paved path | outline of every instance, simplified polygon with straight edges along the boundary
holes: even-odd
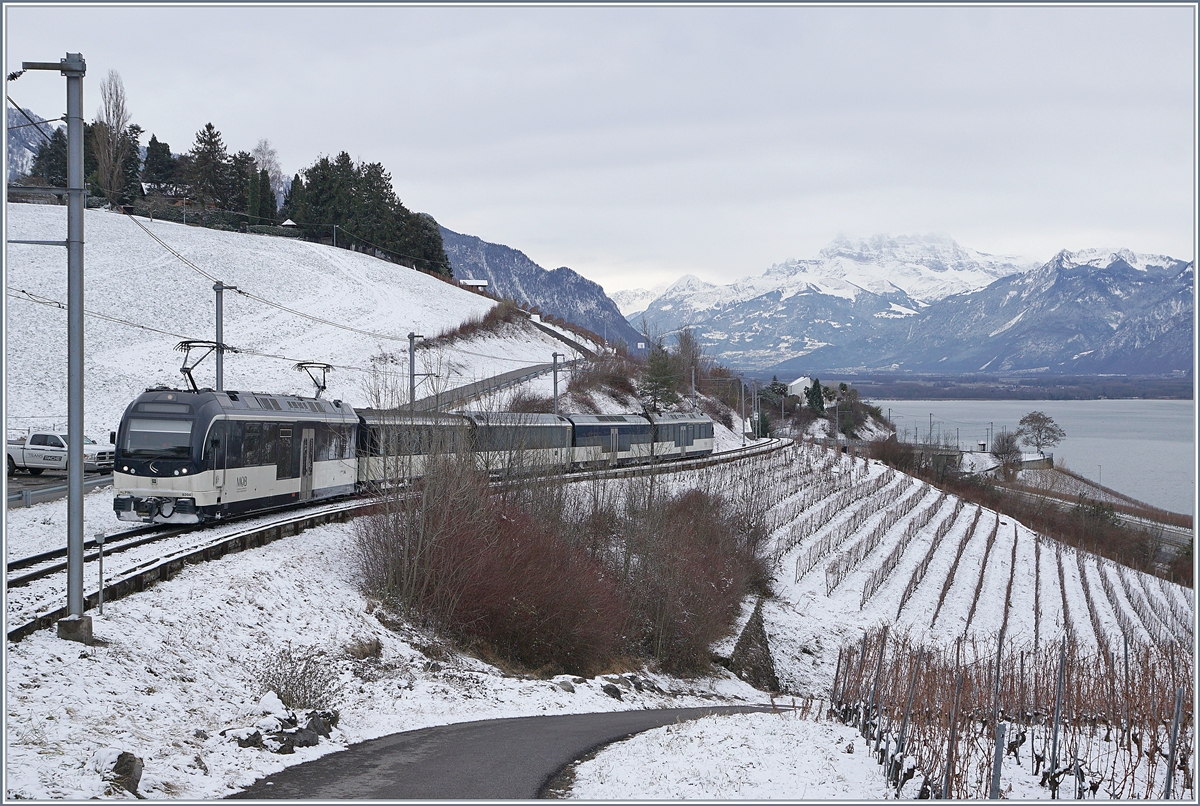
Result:
[[[232,797],[256,799],[381,799],[533,799],[565,765],[601,746],[649,729],[716,713],[741,713],[764,710],[761,706],[717,706],[706,708],[646,710],[514,718],[460,723],[405,732],[353,745],[347,749],[288,769],[260,781]]]

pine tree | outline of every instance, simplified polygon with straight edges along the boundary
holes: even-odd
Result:
[[[673,405],[680,400],[676,387],[675,367],[670,355],[660,340],[651,343],[651,348],[646,369],[643,375],[640,391],[642,396],[650,398],[650,406],[653,411],[660,411],[660,405]]]
[[[223,206],[230,210],[240,213],[246,213],[248,209],[249,193],[249,187],[252,179],[257,186],[257,172],[253,158],[247,151],[239,151],[230,158],[230,169],[227,175],[227,182],[223,200]]]
[[[246,209],[248,226],[256,226],[259,222],[259,211],[260,203],[259,184],[256,176],[248,183],[247,190],[247,205]]]
[[[192,185],[193,193],[203,202],[221,203],[228,185],[228,175],[231,169],[230,161],[221,135],[210,122],[197,133],[195,143],[189,153],[190,159],[190,174],[188,178]]]
[[[36,154],[31,169],[31,175],[38,177],[43,177],[48,186],[57,187],[67,187],[67,139],[64,128],[56,128],[48,141],[43,141]]]
[[[175,178],[175,161],[170,152],[170,148],[168,144],[157,140],[153,133],[147,146],[145,161],[142,174],[142,181],[148,184],[159,185],[171,184]]]
[[[142,127],[136,124],[130,124],[126,130],[124,136],[127,146],[126,155],[123,165],[124,182],[121,194],[121,201],[127,203],[141,196],[140,177],[142,166],[140,155],[140,137],[143,132]]]
[[[271,178],[268,170],[264,168],[260,172],[258,180],[259,185],[258,196],[258,209],[257,213],[261,224],[274,224],[277,208],[276,198],[272,189]]]
[[[824,402],[824,398],[821,385],[818,379],[814,377],[811,386],[805,393],[806,402],[813,413],[819,416],[823,415],[825,409]]]

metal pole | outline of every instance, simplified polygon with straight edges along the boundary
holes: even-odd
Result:
[[[86,63],[80,53],[68,53],[61,63],[61,72],[67,79],[68,191],[68,231],[67,235],[68,279],[68,473],[69,500],[68,509],[68,607],[70,615],[82,617],[84,613],[83,578],[84,554],[83,522],[84,424],[84,218],[85,201],[84,174],[83,78],[86,72]]]
[[[1167,765],[1165,786],[1163,799],[1168,800],[1172,798],[1173,774],[1175,763],[1179,729],[1182,715],[1183,700],[1185,693],[1184,687],[1179,687],[1176,692],[1173,719],[1171,731]]]
[[[691,380],[692,394],[693,402],[696,398],[695,375],[695,368],[693,365],[691,368]]]
[[[1002,765],[1004,756],[1005,723],[998,723],[996,727],[996,741],[994,753],[993,768],[989,792],[989,799],[995,800],[999,798],[1000,778]]]
[[[337,247],[336,234],[337,226],[335,223],[333,226],[332,244],[335,249]]]
[[[953,768],[957,737],[957,727],[959,699],[964,679],[963,674],[960,670],[957,675],[954,698],[952,707],[950,735],[947,750],[946,768],[942,794],[942,799],[949,799],[953,797],[951,793],[953,778]]]
[[[95,534],[95,541],[99,548],[99,578],[98,601],[99,614],[103,616],[104,590],[104,575],[103,568],[104,546],[105,535],[103,531]]]
[[[741,426],[740,428],[742,440],[742,447],[746,446],[745,445],[745,395],[744,397],[745,386],[744,381],[739,377],[739,386],[741,402],[740,406],[741,414]]]
[[[552,355],[553,367],[553,413],[557,416],[559,411],[558,400],[558,358],[561,356],[565,357],[565,354],[560,354],[555,351]]]
[[[223,353],[224,349],[223,334],[223,290],[236,290],[237,286],[229,286],[218,280],[213,287],[216,294],[216,341],[218,346],[216,350],[216,391],[223,391]]]
[[[409,347],[409,390],[410,416],[415,416],[415,340],[419,338],[424,338],[423,336],[414,332],[408,333]]]
[[[1061,644],[1060,653],[1060,661],[1057,680],[1050,766],[1051,795],[1053,799],[1057,799],[1057,786],[1052,779],[1056,772],[1058,756],[1058,737],[1061,712],[1065,673],[1065,660],[1066,638],[1064,637]]]

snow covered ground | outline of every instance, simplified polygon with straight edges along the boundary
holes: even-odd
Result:
[[[137,220],[194,264],[229,285],[329,322],[325,324],[255,302],[230,290],[224,293],[224,341],[243,352],[224,357],[225,388],[313,395],[309,376],[292,368],[298,360],[332,363],[326,397],[366,406],[371,369],[381,369],[400,389],[407,390],[407,333],[436,336],[488,311],[495,302],[427,275],[359,253],[291,239],[217,231],[168,222]],[[94,314],[85,318],[85,430],[103,442],[132,398],[153,385],[183,387],[182,355],[173,348],[181,339],[214,339],[215,299],[211,281],[187,266],[122,214],[90,209],[85,214],[85,309]],[[7,297],[6,426],[10,433],[66,421],[66,310],[31,301],[27,292],[44,301],[66,302],[66,275],[62,251],[10,243],[6,248]],[[577,357],[567,345],[529,324],[418,354],[418,372],[438,371],[439,379],[423,381],[417,395],[433,394],[435,384],[448,389],[521,367],[550,362],[554,351]],[[9,203],[5,221],[8,239],[63,239],[66,225],[66,207]],[[215,364],[211,355],[194,373],[200,386],[214,384]],[[402,355],[402,364],[372,362],[383,353]]]
[[[592,800],[622,799],[669,800],[695,799],[710,800],[885,800],[889,794],[886,784],[864,741],[852,728],[833,722],[804,719],[791,710],[773,714],[768,713],[715,716],[648,731],[604,749],[594,758],[577,764],[568,797]]]

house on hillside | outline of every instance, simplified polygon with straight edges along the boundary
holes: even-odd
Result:
[[[812,379],[806,376],[802,376],[788,384],[788,394],[798,396],[802,398],[807,391],[812,387]]]

